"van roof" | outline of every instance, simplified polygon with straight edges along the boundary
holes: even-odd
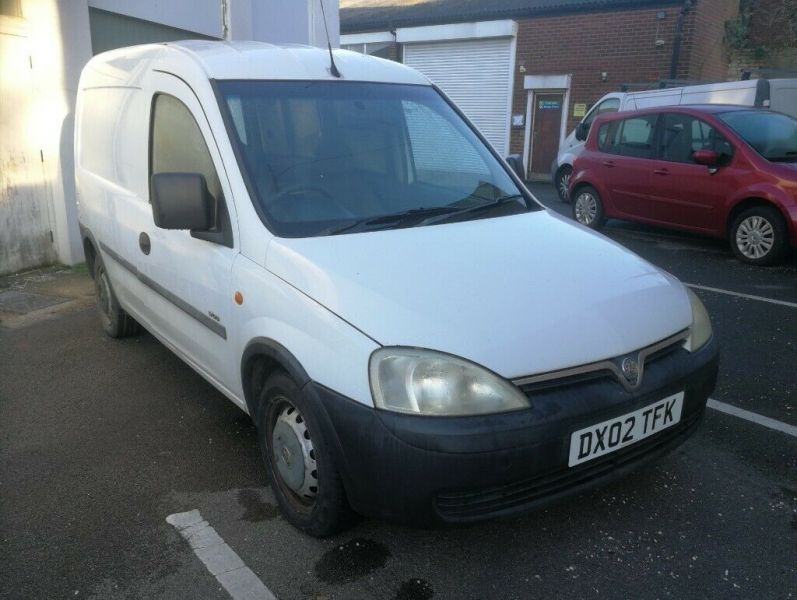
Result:
[[[103,70],[101,65],[113,66],[133,76],[137,70],[133,64],[143,60],[158,60],[178,72],[182,67],[189,69],[200,67],[209,79],[311,80],[337,80],[330,72],[330,62],[328,50],[309,46],[295,45],[277,45],[252,41],[212,41],[189,40],[159,44],[151,44],[121,48],[100,54],[92,58],[89,64],[90,70]],[[418,72],[399,63],[345,50],[333,50],[336,65],[343,76],[341,80],[430,85],[429,80]]]
[[[642,115],[666,112],[669,113],[686,113],[690,114],[705,113],[715,114],[728,112],[741,111],[759,111],[772,112],[767,109],[749,106],[726,104],[686,104],[682,105],[664,105],[639,109],[635,110],[606,113],[600,115],[601,121],[607,121],[625,119],[635,115]]]

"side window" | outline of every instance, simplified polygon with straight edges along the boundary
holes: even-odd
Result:
[[[216,229],[209,232],[192,232],[192,236],[232,247],[231,227],[218,175],[198,124],[187,107],[179,100],[166,94],[157,94],[154,99],[151,132],[150,175],[161,173],[198,173],[204,176],[208,190],[216,202]]]
[[[624,156],[649,159],[655,157],[654,139],[658,114],[640,116],[623,120],[621,129],[618,153]]]
[[[609,98],[601,103],[587,115],[583,121],[589,127],[594,120],[594,119],[601,114],[618,111],[620,106],[620,100],[617,98]]]
[[[622,121],[612,121],[602,125],[598,133],[598,146],[601,151],[615,154],[619,153],[619,147],[620,139],[618,135]]]
[[[169,95],[161,94],[156,96],[153,108],[153,115],[151,147],[151,174],[175,172],[201,173],[205,178],[208,189],[217,201],[221,198],[221,189],[220,182],[204,139],[200,130],[189,110],[182,102]]]
[[[715,129],[705,122],[686,114],[666,114],[663,118],[661,143],[661,159],[669,161],[687,163],[694,163],[693,153],[698,150],[712,150],[728,158],[732,155],[732,146]]]

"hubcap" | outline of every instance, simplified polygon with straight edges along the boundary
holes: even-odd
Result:
[[[304,503],[311,503],[317,495],[318,489],[317,464],[315,458],[315,453],[311,438],[302,414],[285,398],[280,398],[276,400],[282,403],[282,409],[275,421],[272,434],[272,446],[274,462],[281,479],[288,488]]]
[[[576,220],[585,225],[589,225],[594,222],[597,215],[598,208],[597,201],[593,194],[588,192],[583,192],[578,195],[574,208]]]
[[[767,255],[773,247],[775,239],[775,233],[772,225],[766,218],[759,216],[751,216],[742,221],[737,230],[736,237],[736,245],[740,252],[746,257],[752,259],[759,259]]]
[[[571,172],[565,172],[560,175],[559,180],[559,188],[560,196],[563,200],[567,200],[569,196],[569,185],[571,177]]]

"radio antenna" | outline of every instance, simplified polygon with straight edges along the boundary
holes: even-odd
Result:
[[[321,8],[325,31],[327,40],[328,48],[330,59],[330,72],[333,76],[337,78],[343,77],[337,68],[334,60],[328,28],[325,12],[323,0],[319,0]]]

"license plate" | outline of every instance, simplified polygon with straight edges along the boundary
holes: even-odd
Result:
[[[569,468],[615,451],[632,444],[674,425],[680,422],[684,393],[680,392],[671,396],[628,414],[599,423],[572,433],[570,443]]]

